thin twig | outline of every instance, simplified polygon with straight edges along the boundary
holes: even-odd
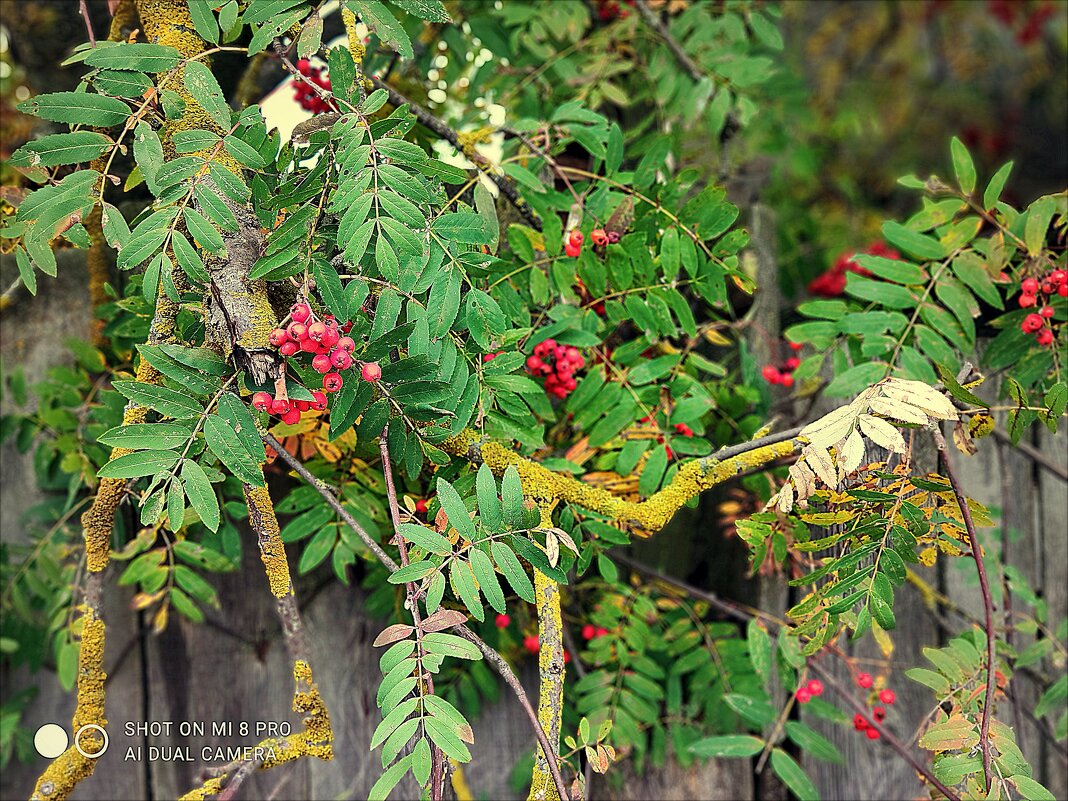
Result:
[[[547,759],[549,770],[561,799],[567,801],[570,797],[560,771],[556,755],[518,678],[501,655],[489,646],[471,630],[465,626],[458,626],[454,629],[462,636],[476,645],[513,691],[531,722],[540,745]]]
[[[91,47],[96,48],[96,40],[86,2],[86,0],[79,0],[79,9],[82,17],[85,23]]]
[[[1037,464],[1052,473],[1063,481],[1068,481],[1068,466],[1062,465],[1054,461],[1048,456],[1030,444],[1022,440],[1014,444],[1010,435],[1001,429],[995,428],[991,432],[996,439],[1010,445],[1018,450]]]
[[[560,771],[556,753],[549,743],[548,738],[538,719],[520,682],[503,658],[465,625],[456,625],[453,630],[476,645],[513,691],[530,719],[537,739],[547,757],[549,769],[562,801],[568,801],[569,796]],[[399,566],[345,509],[338,499],[323,482],[313,476],[302,463],[291,454],[270,433],[263,433],[263,438],[294,471],[320,494],[327,503],[356,534],[391,572],[395,572]]]
[[[659,37],[663,40],[678,62],[686,71],[694,81],[700,81],[704,76],[704,72],[689,56],[659,18],[646,4],[643,0],[636,0],[635,4],[646,24],[656,32]]]
[[[980,544],[977,537],[973,519],[963,490],[951,463],[948,446],[944,437],[938,427],[932,427],[932,434],[961,512],[963,521],[968,534],[972,556],[975,561],[984,605],[984,627],[987,643],[987,677],[985,698],[981,719],[980,743],[987,793],[991,784],[991,756],[989,736],[991,711],[994,701],[996,685],[995,670],[995,649],[994,606]]]
[[[402,566],[407,566],[409,562],[406,543],[400,532],[401,518],[394,481],[388,444],[389,425],[383,429],[379,438],[381,458],[392,522],[395,534],[394,541],[398,548]],[[415,582],[407,582],[405,586],[409,606],[414,624],[417,651],[421,661],[424,657],[422,622],[418,599],[418,588]],[[431,801],[441,801],[443,789],[443,756],[439,747],[432,743],[431,748],[432,765],[431,784]],[[434,695],[433,677],[427,672],[426,679],[427,693]]]
[[[951,801],[961,801],[960,796],[944,785],[924,766],[920,763],[906,747],[872,716],[870,710],[840,683],[832,673],[824,668],[815,659],[809,659],[808,664],[809,668],[820,676],[825,684],[834,689],[843,700],[867,721],[869,725],[881,735],[882,739],[934,787]]]
[[[477,164],[481,162],[484,173],[532,227],[539,231],[543,229],[541,222],[527,203],[522,200],[516,187],[506,176],[499,175],[488,169],[489,163],[477,153],[471,154],[466,152],[457,132],[422,106],[412,101],[378,78],[369,76],[375,87],[386,90],[389,97],[389,102],[395,106],[407,105],[419,122],[447,141]]]

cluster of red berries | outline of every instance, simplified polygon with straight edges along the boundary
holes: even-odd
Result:
[[[588,623],[583,626],[581,632],[583,639],[590,641],[605,636],[609,633],[607,629],[603,627],[598,627]]]
[[[824,691],[824,687],[821,681],[817,679],[813,679],[808,681],[805,685],[797,689],[795,693],[795,698],[799,704],[806,704],[813,698],[822,695]]]
[[[590,239],[594,246],[601,246],[618,243],[621,235],[615,231],[606,231],[601,228],[595,228],[590,233]],[[565,254],[570,257],[579,257],[585,237],[580,230],[574,229],[569,232],[568,240],[565,244]]]
[[[601,21],[607,22],[617,18],[622,19],[628,17],[630,13],[629,9],[622,7],[618,0],[598,0],[598,16]],[[636,0],[623,0],[624,5],[634,6]]]
[[[299,302],[291,307],[290,317],[292,321],[286,328],[277,328],[270,333],[269,342],[279,349],[281,355],[289,357],[304,353],[313,354],[311,365],[314,370],[323,375],[323,389],[329,393],[338,391],[344,385],[339,371],[349,369],[354,363],[352,356],[355,350],[355,341],[346,334],[351,330],[351,323],[347,322],[340,327],[333,315],[326,315],[320,320],[315,319],[312,309],[307,303]],[[376,380],[381,377],[381,371],[375,363],[372,372],[378,371],[374,379],[364,375],[365,380]],[[364,365],[364,373],[370,367],[369,363]]]
[[[545,376],[545,392],[560,399],[566,398],[578,385],[574,377],[575,372],[585,366],[585,360],[576,347],[557,344],[554,339],[547,339],[534,347],[533,353],[526,361],[527,372],[534,376]]]
[[[267,392],[261,391],[253,394],[251,403],[254,408],[280,417],[283,423],[292,424],[298,423],[303,412],[311,410],[318,411],[324,411],[327,407],[327,397],[322,391],[312,391],[313,401],[290,400],[285,398],[273,397]]]
[[[322,76],[322,68],[318,67],[312,68],[308,59],[301,59],[297,62],[296,67],[302,78],[294,81],[295,99],[304,110],[317,114],[337,110],[333,103],[323,99],[316,91],[314,87],[329,92],[331,88],[330,78]]]
[[[854,259],[855,253],[847,252],[839,255],[832,267],[810,282],[808,286],[808,291],[813,294],[825,297],[838,297],[844,292],[846,284],[846,272],[852,272],[862,276],[870,276],[871,272],[858,264]],[[890,259],[899,259],[901,254],[881,241],[875,241],[865,250],[863,254],[878,256]]]
[[[793,387],[794,379],[792,373],[801,363],[800,357],[790,356],[781,365],[767,364],[762,370],[762,375],[765,381],[773,385],[781,385],[788,388]],[[789,347],[795,352],[800,351],[803,347],[802,343],[788,342]]]
[[[988,12],[1006,27],[1014,30],[1015,39],[1022,46],[1038,40],[1046,23],[1055,14],[1055,7],[1052,0],[1044,0],[1040,3],[1032,5],[1029,11],[1026,3],[1022,3],[1017,0],[988,0]],[[1023,12],[1024,16],[1018,19],[1019,12]]]
[[[1054,294],[1068,298],[1068,273],[1064,270],[1055,270],[1040,279],[1027,277],[1022,283],[1018,303],[1021,308],[1039,307],[1038,313],[1029,313],[1021,323],[1021,330],[1026,333],[1035,335],[1037,343],[1042,346],[1050,346],[1054,340],[1054,335],[1049,322],[1056,312],[1048,302]]]
[[[886,708],[881,704],[892,705],[896,699],[896,693],[891,689],[885,688],[879,691],[877,698],[880,704],[872,707],[872,717],[876,722],[881,723],[885,720],[887,713]],[[877,740],[881,736],[868,719],[857,713],[854,718],[854,729],[859,732],[864,732],[868,739]],[[860,672],[856,678],[857,685],[863,689],[871,689],[874,681],[870,673]]]

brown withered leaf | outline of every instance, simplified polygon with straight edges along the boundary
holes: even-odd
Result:
[[[441,608],[432,615],[423,620],[420,628],[425,632],[438,632],[466,622],[468,616],[457,610]]]
[[[960,421],[954,426],[953,433],[953,441],[955,445],[960,452],[970,456],[975,454],[978,450],[973,438],[970,433]]]
[[[411,625],[398,623],[386,627],[376,638],[372,644],[375,647],[379,647],[393,643],[407,638],[414,629]]]

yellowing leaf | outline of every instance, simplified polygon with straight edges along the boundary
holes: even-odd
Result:
[[[884,420],[868,415],[861,415],[858,420],[862,433],[878,445],[892,452],[905,453],[905,441],[897,428]]]

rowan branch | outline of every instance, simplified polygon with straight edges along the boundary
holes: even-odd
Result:
[[[471,161],[496,185],[501,193],[516,209],[532,227],[539,231],[542,230],[542,223],[527,203],[522,200],[516,187],[507,177],[493,172],[491,163],[475,150],[471,142],[465,142],[461,135],[426,109],[412,101],[378,78],[371,76],[370,80],[374,86],[387,91],[390,103],[396,106],[406,105],[420,123],[451,144]]]
[[[913,755],[893,734],[871,715],[871,711],[839,682],[831,672],[825,669],[815,659],[808,659],[808,667],[820,676],[825,684],[829,686],[858,714],[862,715],[870,727],[879,733],[883,740],[929,783],[951,801],[961,801],[960,796],[937,779],[932,772],[919,762]]]
[[[464,624],[452,627],[455,632],[475,644],[511,688],[530,719],[537,740],[548,758],[548,769],[562,801],[568,801],[569,797],[560,771],[557,757],[519,680],[501,656]],[[278,454],[281,459],[303,480],[315,489],[328,504],[390,572],[394,572],[400,567],[348,512],[327,485],[312,475],[303,464],[291,454],[270,433],[262,432],[262,437]]]
[[[984,615],[984,630],[986,638],[987,677],[985,697],[981,717],[980,742],[987,793],[990,789],[992,778],[992,758],[989,735],[991,714],[996,690],[996,660],[995,656],[996,636],[994,624],[994,606],[981,548],[978,540],[974,523],[964,492],[952,464],[946,440],[937,426],[932,426],[932,435],[962,514],[962,518],[968,535],[972,557],[975,561],[983,601]]]
[[[402,566],[407,566],[409,562],[406,542],[400,532],[401,517],[394,481],[388,442],[389,425],[381,433],[379,439],[381,459],[392,523],[394,530],[394,541],[398,548]],[[420,613],[418,588],[415,582],[407,582],[405,586],[408,606],[413,619],[418,657],[421,661],[426,654],[423,644],[422,618]],[[431,801],[441,801],[443,790],[443,755],[440,748],[431,741]],[[427,692],[432,695],[434,691],[433,676],[427,673],[426,682]]]

